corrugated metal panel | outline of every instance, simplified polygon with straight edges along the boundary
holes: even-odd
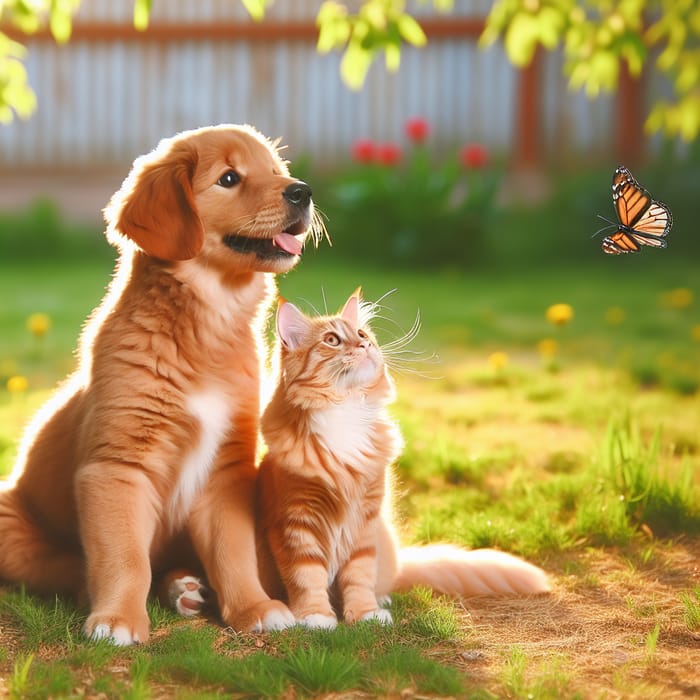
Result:
[[[568,79],[562,73],[563,57],[560,52],[545,55],[543,75],[543,83],[546,87],[543,100],[542,113],[543,132],[546,136],[544,143],[548,156],[584,154],[594,156],[612,152],[614,146],[615,96],[607,94],[599,96],[596,100],[589,100],[583,91],[572,91],[568,85]]]
[[[373,66],[363,91],[354,93],[339,81],[339,55],[318,56],[313,41],[266,42],[236,41],[154,42],[145,37],[143,41],[74,41],[61,48],[49,42],[30,41],[27,65],[31,82],[39,97],[39,108],[31,120],[0,128],[0,169],[23,167],[123,167],[139,154],[151,149],[161,138],[181,130],[218,122],[251,122],[269,136],[281,136],[289,146],[290,159],[309,152],[317,161],[330,163],[346,156],[350,144],[358,137],[400,141],[405,118],[422,114],[432,122],[435,146],[445,149],[475,139],[503,152],[511,151],[516,110],[517,74],[498,47],[482,53],[469,38],[432,40],[424,50],[405,48],[399,73],[388,75],[381,64]],[[594,103],[569,94],[560,76],[560,56],[547,56],[542,126],[547,150],[589,151],[596,146],[608,149],[612,131],[611,100]],[[152,20],[184,23],[247,19],[242,3],[230,0],[171,0],[154,4]],[[131,22],[132,2],[84,0],[77,21]],[[306,0],[299,2],[276,2],[268,12],[268,20],[311,20],[319,4]],[[483,0],[456,1],[454,13],[459,16],[483,16],[491,4]],[[415,5],[419,14],[431,12],[429,3]]]

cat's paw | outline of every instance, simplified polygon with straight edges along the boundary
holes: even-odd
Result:
[[[360,619],[363,621],[373,621],[378,622],[383,625],[393,625],[393,618],[390,611],[379,607],[378,609],[367,612]]]
[[[169,604],[183,617],[192,617],[200,614],[206,604],[209,592],[207,588],[199,577],[189,575],[183,575],[172,579],[167,586],[167,599]]]
[[[391,595],[387,594],[387,595],[382,596],[377,599],[377,603],[380,608],[387,608],[391,607],[392,599]]]
[[[318,613],[314,613],[305,616],[297,620],[297,623],[305,627],[312,629],[321,629],[332,630],[336,628],[338,623],[337,618],[332,615],[327,615]]]

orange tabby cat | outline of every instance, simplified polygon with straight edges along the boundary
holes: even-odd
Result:
[[[366,323],[371,306],[361,301],[358,289],[337,315],[308,318],[289,302],[281,301],[276,323],[281,344],[281,380],[261,422],[268,451],[260,466],[258,497],[260,533],[259,556],[263,584],[270,595],[286,599],[298,623],[313,627],[333,628],[337,625],[336,608],[348,623],[369,619],[392,623],[391,614],[379,602],[391,591],[410,589],[415,584],[427,585],[438,592],[459,595],[494,593],[542,593],[550,590],[546,575],[540,569],[515,557],[491,549],[469,552],[447,545],[398,549],[390,522],[390,467],[403,445],[397,425],[386,411],[395,394],[379,345]]]

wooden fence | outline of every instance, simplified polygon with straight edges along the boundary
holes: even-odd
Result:
[[[500,46],[482,52],[475,46],[490,2],[458,0],[452,15],[436,15],[419,5],[415,10],[430,41],[425,49],[405,48],[399,72],[389,75],[381,64],[373,66],[363,91],[353,93],[339,81],[339,55],[318,56],[315,47],[317,32],[313,19],[317,2],[276,2],[263,24],[249,21],[238,1],[218,0],[156,2],[148,31],[138,33],[131,24],[131,1],[83,0],[69,44],[57,46],[45,30],[27,40],[29,79],[38,94],[39,108],[31,119],[0,128],[0,172],[37,169],[121,169],[137,155],[151,149],[160,138],[184,129],[217,122],[248,122],[288,144],[291,159],[306,153],[319,163],[332,164],[346,158],[352,141],[362,136],[382,141],[402,141],[404,120],[421,114],[432,124],[431,147],[441,152],[475,140],[504,155],[516,166],[531,166],[555,160],[610,158],[632,163],[640,150],[643,85],[624,76],[619,93],[593,102],[569,92],[561,75],[561,57],[555,54],[539,55],[529,68],[520,72],[510,66]]]

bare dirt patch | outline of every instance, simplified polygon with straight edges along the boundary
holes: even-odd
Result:
[[[658,545],[649,564],[635,564],[626,552],[592,550],[579,555],[569,555],[560,562],[554,594],[540,598],[500,600],[488,598],[464,601],[466,624],[471,627],[474,644],[464,655],[464,669],[473,679],[495,692],[507,685],[514,647],[522,650],[524,685],[554,690],[558,684],[567,688],[567,697],[576,689],[584,698],[652,697],[679,698],[700,696],[700,676],[698,672],[700,634],[686,629],[680,594],[700,584],[700,539],[683,541],[671,546]],[[658,640],[651,649],[646,642],[659,624]]]

